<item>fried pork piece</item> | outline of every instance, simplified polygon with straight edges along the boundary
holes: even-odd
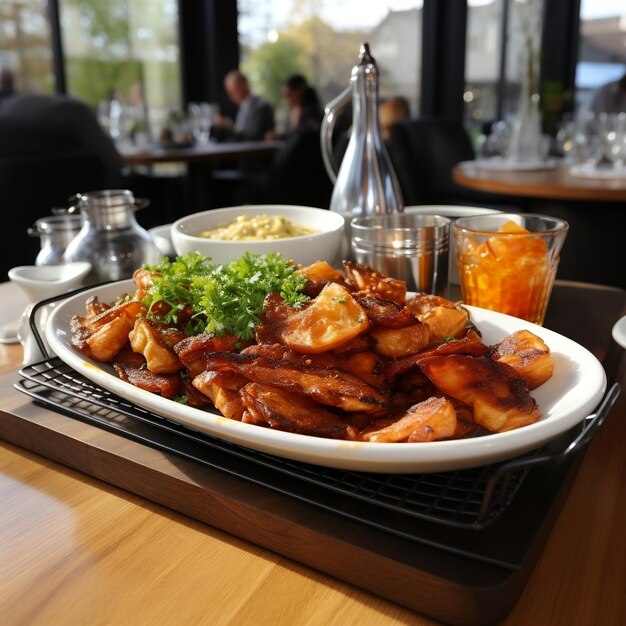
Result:
[[[407,308],[422,322],[429,325],[432,340],[440,340],[446,337],[460,338],[465,334],[469,323],[469,314],[465,308],[441,296],[419,293],[407,301]]]
[[[456,412],[452,403],[444,397],[432,397],[412,406],[402,414],[393,418],[394,421],[381,427],[376,426],[361,433],[361,439],[370,442],[426,442],[450,438],[454,435],[457,425]]]
[[[404,306],[406,302],[406,296],[407,290],[405,281],[394,278],[387,277],[368,266],[345,260],[342,262],[348,285],[353,288],[357,296],[370,296],[384,300],[388,300],[396,302]]]
[[[249,423],[264,425],[279,430],[327,438],[355,440],[357,436],[356,430],[336,415],[309,399],[272,386],[259,384],[254,382],[246,385],[241,391],[241,396],[246,409],[243,420]]]
[[[391,397],[395,408],[395,412],[403,411],[407,409],[411,406],[434,396],[441,394],[433,384],[419,368],[414,368],[397,379],[391,387],[392,391]]]
[[[491,356],[494,360],[510,365],[528,384],[530,390],[534,389],[546,382],[553,375],[553,363],[550,350],[542,339],[528,330],[519,330],[506,337],[493,346],[494,350]]]
[[[393,301],[386,301],[370,296],[358,296],[354,298],[363,308],[369,320],[376,325],[391,328],[401,328],[410,326],[416,323],[416,318],[407,306],[398,303]]]
[[[322,404],[337,407],[347,411],[360,411],[379,414],[387,412],[391,407],[388,397],[380,391],[349,372],[334,368],[323,368],[313,364],[297,363],[244,353],[225,353],[208,353],[206,357],[207,369],[221,372],[230,371],[238,373],[255,382],[278,387],[299,395],[306,396]]]
[[[111,361],[116,354],[128,344],[128,336],[134,325],[136,317],[145,310],[138,301],[133,300],[104,310],[100,313],[92,317],[74,316],[70,323],[71,339],[72,345],[82,353],[96,360],[103,362]]]
[[[461,338],[467,331],[469,320],[469,314],[465,308],[461,307],[452,308],[439,306],[419,318],[421,322],[428,326],[430,331],[431,340],[441,340],[445,338]]]
[[[307,280],[303,292],[308,296],[313,298],[318,295],[327,284],[332,282],[346,285],[345,279],[342,273],[325,261],[319,260],[308,266],[298,269],[297,273],[305,276]]]
[[[144,356],[147,368],[150,372],[157,374],[169,374],[178,372],[183,368],[183,364],[178,357],[172,348],[166,346],[161,336],[156,328],[153,328],[145,317],[141,317],[136,320],[134,327],[128,335],[131,347],[134,351]]]
[[[452,398],[448,398],[454,407],[457,419],[455,432],[450,439],[459,439],[468,438],[479,433],[482,429],[474,422],[470,407]],[[485,430],[482,434],[486,434]]]
[[[108,303],[104,303],[99,300],[98,296],[94,295],[87,299],[86,304],[86,318],[94,318],[96,317],[105,311],[110,309],[112,307]]]
[[[441,296],[420,292],[409,298],[406,303],[411,312],[420,319],[437,308],[439,307],[454,308],[456,307],[456,303],[448,299]]]
[[[133,351],[128,347],[118,353],[112,364],[121,379],[147,391],[160,395],[166,398],[173,398],[178,394],[181,381],[179,374],[156,374],[151,372],[145,367],[146,363],[145,358],[140,354]]]
[[[133,273],[133,279],[137,288],[136,297],[140,300],[144,298],[147,295],[148,291],[154,284],[153,277],[156,275],[151,271],[146,269],[140,268]]]
[[[180,378],[179,395],[185,397],[187,405],[196,408],[206,408],[213,404],[207,396],[194,387],[191,380],[186,376],[181,376]]]
[[[401,328],[390,328],[378,327],[371,330],[370,335],[375,339],[375,350],[382,355],[389,358],[396,358],[409,356],[419,352],[425,348],[430,342],[430,331],[427,325],[416,321],[412,326]]]
[[[487,357],[476,357],[456,355],[430,357],[421,361],[418,365],[426,375],[445,395],[450,396],[471,407],[474,422],[491,432],[500,432],[515,429],[536,422],[541,416],[537,403],[530,394],[526,382],[509,366]]]
[[[280,315],[285,317],[275,323],[279,328],[280,341],[296,352],[308,354],[329,351],[349,342],[369,329],[370,325],[364,310],[352,296],[345,287],[336,283],[329,283],[322,290],[319,295],[300,309],[291,309],[289,315],[280,310]]]
[[[192,379],[207,369],[206,362],[206,354],[213,352],[218,352],[237,351],[252,342],[242,340],[233,335],[228,335],[221,338],[209,333],[203,333],[185,338],[173,346],[175,353],[185,366],[189,374]]]
[[[428,350],[392,361],[387,364],[384,369],[385,376],[389,381],[393,382],[400,374],[404,374],[414,368],[423,360],[432,356],[440,356],[454,354],[465,354],[476,357],[485,356],[489,353],[489,348],[485,345],[480,337],[475,331],[470,329],[463,338],[432,346]]]
[[[217,410],[226,417],[234,420],[241,421],[245,408],[239,390],[249,382],[245,377],[230,373],[222,373],[211,371],[205,371],[194,378],[192,382],[193,387],[209,398]]]
[[[311,365],[326,369],[331,368],[342,369],[356,376],[376,388],[383,389],[387,386],[382,374],[383,362],[378,354],[372,351],[365,350],[341,352],[326,352],[318,354],[305,355],[294,352],[282,344],[260,344],[251,346],[242,350],[242,354],[267,357],[278,361],[282,360],[296,364]]]
[[[255,331],[255,339],[258,344],[274,344],[281,343],[282,334],[285,327],[290,316],[294,313],[294,309],[285,303],[280,295],[276,293],[271,293],[265,297],[263,310],[260,315],[261,324],[256,326]]]

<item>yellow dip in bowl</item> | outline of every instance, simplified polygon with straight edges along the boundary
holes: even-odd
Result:
[[[317,229],[300,225],[284,216],[262,214],[250,216],[243,214],[230,221],[211,230],[205,230],[199,233],[200,237],[217,240],[252,241],[271,240],[302,236],[317,233]]]

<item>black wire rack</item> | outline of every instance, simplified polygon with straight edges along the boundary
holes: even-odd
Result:
[[[570,458],[583,449],[603,421],[619,394],[619,386],[615,385],[608,391],[598,410],[583,421],[582,425],[549,446],[508,462],[459,471],[421,474],[381,474],[340,470],[298,462],[249,449],[190,429],[140,407],[100,387],[72,369],[56,356],[21,369],[16,388],[49,408],[151,446],[186,458],[402,537],[422,541],[413,528],[415,520],[422,520],[457,529],[483,529],[499,517],[511,502],[531,469],[547,463],[557,463]]]

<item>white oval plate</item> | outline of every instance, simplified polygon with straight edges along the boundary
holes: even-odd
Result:
[[[485,465],[514,457],[534,449],[563,433],[587,417],[600,402],[606,386],[606,376],[600,363],[590,352],[578,344],[554,332],[513,317],[473,307],[468,307],[473,321],[481,331],[485,342],[491,344],[516,330],[528,329],[542,337],[552,351],[554,362],[554,373],[551,379],[532,393],[539,403],[543,417],[540,421],[516,430],[467,439],[422,443],[377,443],[341,441],[279,431],[231,420],[217,414],[186,406],[140,389],[119,379],[112,367],[88,359],[71,346],[70,321],[74,314],[84,315],[86,298],[96,294],[102,302],[111,302],[119,295],[136,290],[133,281],[128,280],[94,288],[71,297],[56,306],[46,325],[46,337],[52,350],[72,368],[100,386],[164,417],[198,431],[253,449],[298,461],[347,470],[387,473],[417,473],[453,470]]]

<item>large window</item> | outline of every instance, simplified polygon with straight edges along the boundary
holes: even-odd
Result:
[[[303,73],[316,88],[324,104],[339,94],[348,84],[351,69],[357,60],[360,44],[367,41],[380,71],[380,97],[400,95],[409,99],[413,115],[418,113],[420,93],[422,0],[390,0],[386,2],[364,2],[357,0],[239,0],[239,33],[242,56],[242,69],[248,73],[256,90],[274,103],[277,108],[281,108],[280,83],[289,73]]]
[[[53,70],[51,36],[47,10],[48,0],[1,0],[0,5],[0,69],[12,75],[15,83],[15,89],[20,92],[48,93],[53,92],[55,87]]]
[[[472,131],[479,132],[483,124],[497,119],[500,114],[498,98],[498,87],[501,71],[502,23],[504,18],[504,0],[491,0],[483,3],[468,2],[466,37],[465,90],[464,94],[465,108],[465,125]]]
[[[576,71],[576,109],[583,109],[587,107],[591,96],[595,90],[605,83],[621,78],[626,72],[626,3],[622,0],[582,0],[580,11],[580,25],[579,56]]]
[[[468,0],[468,11],[466,35],[465,94],[465,125],[474,137],[486,129],[492,122],[509,119],[517,112],[524,55],[525,37],[522,22],[531,19],[530,15],[537,11],[538,32],[534,36],[534,45],[540,46],[542,0]]]
[[[114,100],[133,110],[132,123],[142,116],[155,131],[161,127],[169,110],[180,108],[181,99],[178,33],[178,4],[176,0],[60,0],[61,25],[67,90],[96,108]]]

